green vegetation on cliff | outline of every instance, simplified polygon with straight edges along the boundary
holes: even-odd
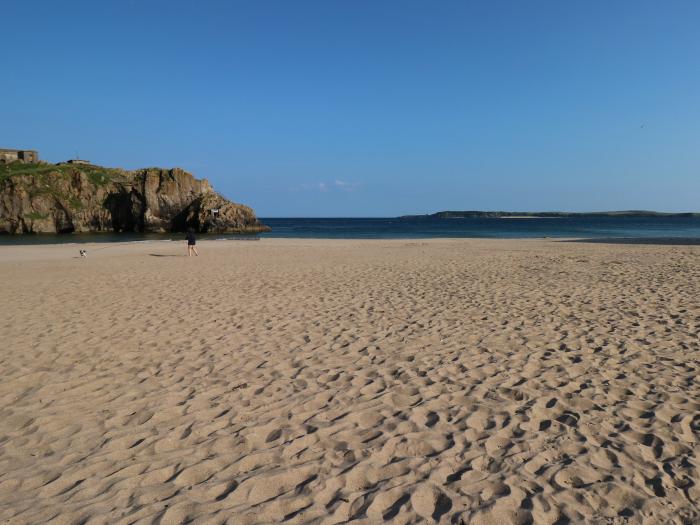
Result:
[[[124,170],[113,168],[108,168],[92,165],[55,164],[41,163],[27,164],[19,162],[15,162],[10,164],[0,165],[0,180],[19,176],[28,175],[39,177],[49,175],[70,175],[77,172],[82,172],[88,175],[97,177],[101,180],[117,181],[126,179]]]
[[[12,181],[20,187],[24,187],[31,196],[49,195],[77,210],[83,207],[79,198],[67,191],[66,186],[75,175],[84,174],[95,187],[103,187],[111,183],[124,182],[126,178],[123,170],[90,165],[50,164],[45,163],[27,164],[16,162],[0,166],[0,187],[5,183]],[[35,217],[31,212],[28,216]],[[41,216],[47,214],[37,214]]]
[[[252,208],[229,201],[214,191],[208,181],[196,179],[189,173],[177,168],[171,169],[150,168],[132,171],[82,164],[13,163],[0,166],[0,233],[20,234],[27,233],[56,233],[109,231],[126,232],[157,232],[180,231],[190,227],[201,232],[232,233],[249,233],[270,230],[258,222]]]

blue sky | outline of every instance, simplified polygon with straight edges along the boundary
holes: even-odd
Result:
[[[78,155],[99,164],[126,168],[179,166],[209,180],[227,197],[253,206],[260,216],[389,216],[451,209],[572,210],[654,209],[664,211],[700,211],[700,2],[692,1],[361,1],[69,1],[4,0],[1,36],[2,68],[0,75],[0,147],[37,148],[44,160],[59,161]]]

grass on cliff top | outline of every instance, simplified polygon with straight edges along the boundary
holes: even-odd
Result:
[[[39,175],[55,171],[58,166],[43,164],[25,164],[17,162],[0,166],[0,180],[4,180],[14,176],[33,175]]]
[[[65,194],[55,186],[56,178],[66,179],[78,172],[85,174],[93,185],[97,187],[102,187],[112,182],[124,182],[128,179],[121,170],[90,165],[48,164],[41,163],[31,164],[16,163],[0,165],[0,185],[7,180],[17,177],[29,176],[33,179],[26,189],[33,195],[50,195],[74,210],[80,210],[84,205],[76,195]]]
[[[50,182],[50,176],[57,176],[67,177],[77,172],[83,172],[95,186],[103,186],[111,182],[122,182],[126,181],[126,176],[122,170],[92,165],[48,164],[41,163],[27,164],[17,162],[4,165],[0,165],[0,182],[12,177],[27,176],[33,176],[42,182]]]

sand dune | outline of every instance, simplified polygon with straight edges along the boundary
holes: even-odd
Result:
[[[591,245],[545,241],[466,240],[370,241],[265,240],[258,242],[202,242],[199,258],[184,258],[181,243],[90,245],[88,259],[77,259],[77,246],[0,247],[4,315],[0,321],[0,520],[4,523],[126,524],[137,523],[404,523],[543,524],[700,523],[700,247]]]

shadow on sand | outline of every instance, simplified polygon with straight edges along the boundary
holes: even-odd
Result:
[[[179,257],[182,255],[170,254],[160,254],[150,253],[149,256],[156,257]]]

